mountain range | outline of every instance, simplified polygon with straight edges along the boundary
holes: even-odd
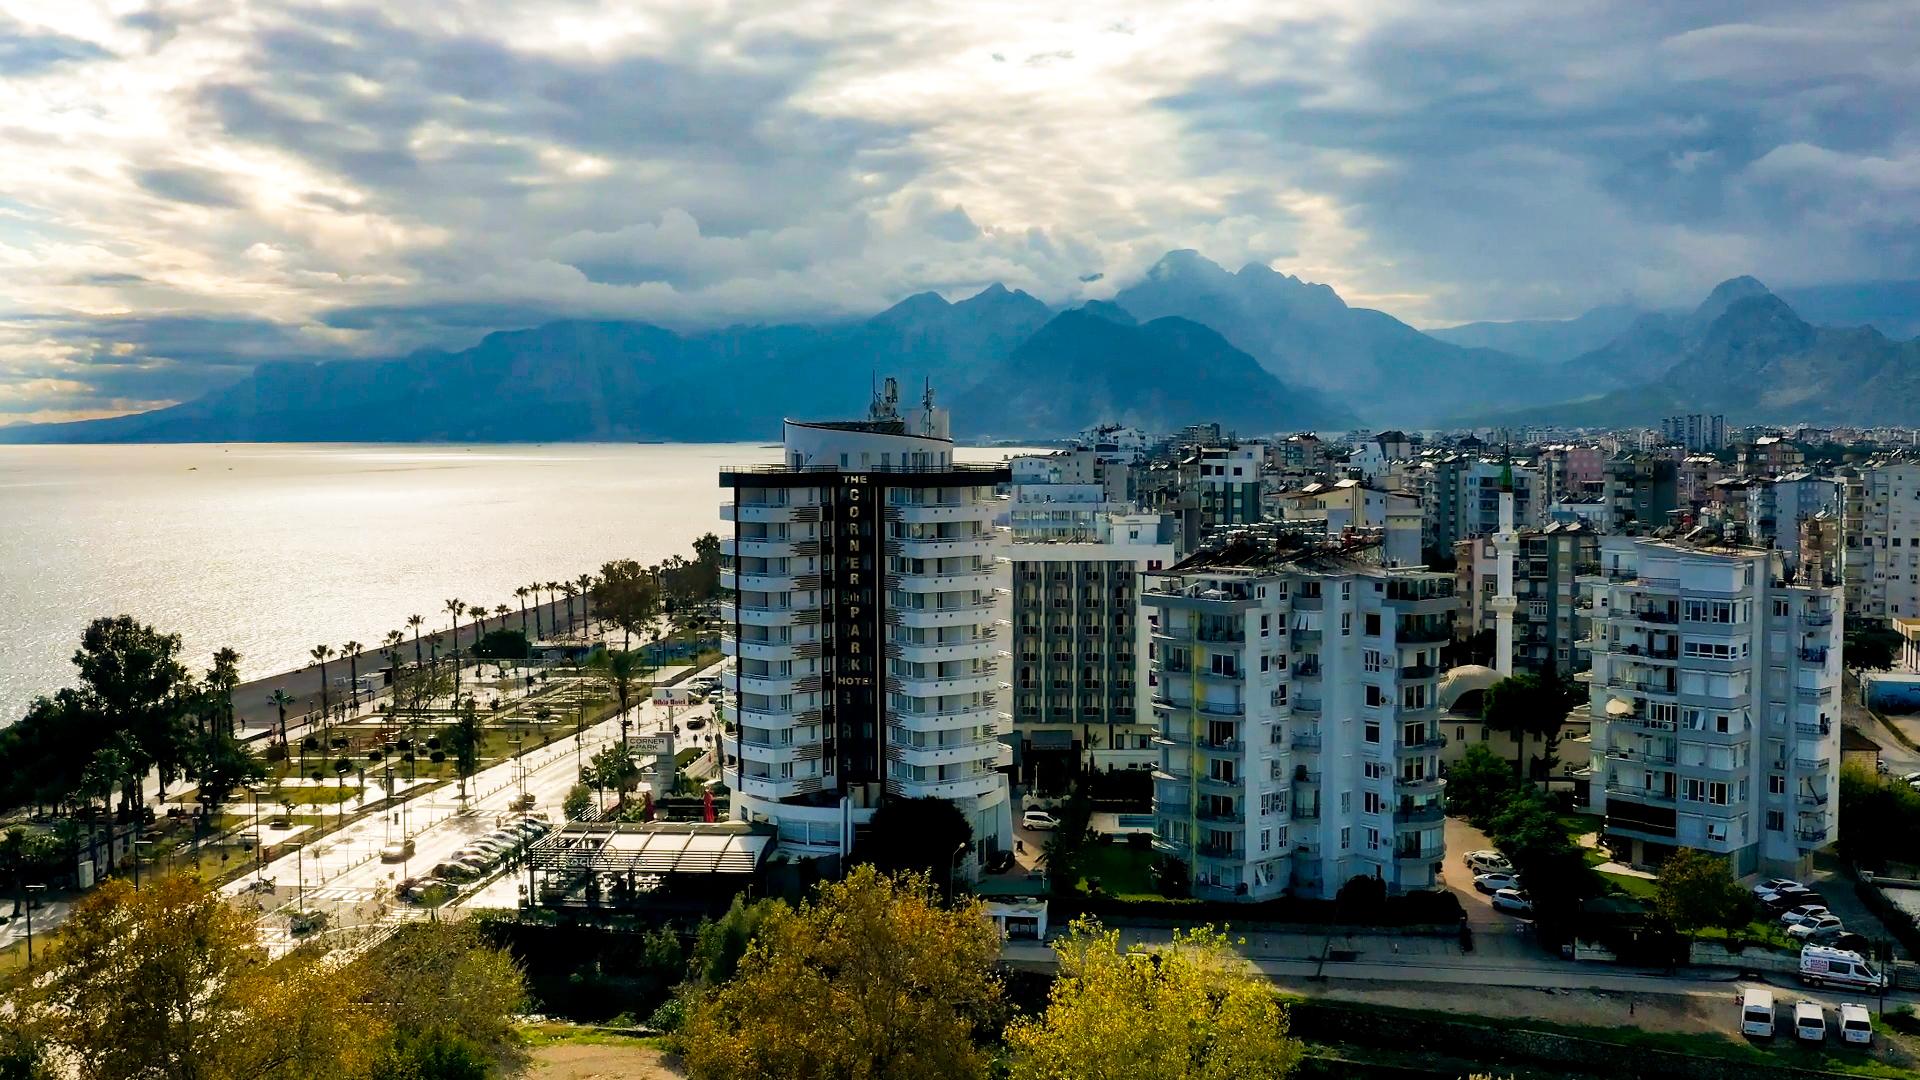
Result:
[[[678,332],[643,322],[571,320],[490,334],[469,349],[421,351],[387,360],[271,361],[230,387],[154,412],[75,423],[0,427],[0,442],[725,440],[772,438],[785,418],[858,416],[876,376],[895,375],[912,391],[924,380],[953,409],[956,434],[973,440],[1047,438],[1113,420],[1162,431],[1209,419],[1246,433],[1453,422],[1648,423],[1664,412],[1711,408],[1748,420],[1871,416],[1891,422],[1920,422],[1920,402],[1907,387],[1920,344],[1892,341],[1875,329],[1815,327],[1754,278],[1730,279],[1691,312],[1662,312],[1616,303],[1573,319],[1471,324],[1424,333],[1380,311],[1350,306],[1330,288],[1253,264],[1231,272],[1192,251],[1175,251],[1110,300],[1061,311],[999,283],[959,302],[921,292],[867,319]],[[1812,290],[1811,305],[1897,327],[1920,314],[1920,287],[1888,282],[1871,288]]]

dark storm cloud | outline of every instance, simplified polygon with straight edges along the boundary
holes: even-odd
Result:
[[[29,30],[0,14],[0,77],[33,75],[64,64],[108,58],[113,54],[90,42],[57,34]]]
[[[208,207],[224,208],[239,205],[242,199],[223,175],[208,170],[185,167],[144,168],[135,174],[135,179],[141,188],[162,199]]]
[[[1835,10],[1808,24],[1768,28],[1768,18],[1804,18],[1812,13],[1799,4],[1683,5],[1578,4],[1457,8],[1375,25],[1356,42],[1337,42],[1338,27],[1299,28],[1243,41],[1246,67],[1229,66],[1162,102],[1186,120],[1216,162],[1245,164],[1250,135],[1266,156],[1338,199],[1375,247],[1440,289],[1478,293],[1491,308],[1540,289],[1601,295],[1603,281],[1633,283],[1635,273],[1694,256],[1709,264],[1724,245],[1746,258],[1783,255],[1782,237],[1801,227],[1824,230],[1837,249],[1877,250],[1879,275],[1920,274],[1912,256],[1914,221],[1880,224],[1896,242],[1860,244],[1856,224],[1814,210],[1833,169],[1794,179],[1757,176],[1755,169],[1783,148],[1812,144],[1846,158],[1886,154],[1915,143],[1911,57],[1920,47],[1920,24],[1875,4]],[[1704,274],[1744,272],[1749,266],[1676,266],[1689,288]],[[1253,64],[1257,55],[1299,58],[1299,63]],[[1249,79],[1238,71],[1284,69],[1285,75]]]

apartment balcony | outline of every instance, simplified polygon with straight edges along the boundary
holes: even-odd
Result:
[[[1796,768],[1803,772],[1820,772],[1828,770],[1830,766],[1828,759],[1823,755],[1806,755],[1796,752],[1794,759]]]
[[[1203,803],[1194,815],[1195,819],[1202,822],[1244,824],[1245,820],[1245,814],[1243,810],[1237,807],[1229,810],[1210,809]]]
[[[767,538],[763,539],[726,537],[721,539],[720,555],[738,558],[787,558],[820,556],[822,549],[820,541],[811,539],[801,540]]]
[[[1830,626],[1833,621],[1833,613],[1829,611],[1821,612],[1803,612],[1800,617],[1801,624],[1806,627],[1819,628]]]
[[[1141,595],[1141,603],[1154,607],[1226,614],[1243,611],[1255,601],[1251,593],[1247,588],[1222,589],[1216,588],[1204,588],[1198,583],[1189,585],[1163,578],[1155,585],[1144,590]]]
[[[1795,833],[1796,841],[1802,845],[1823,845],[1828,841],[1830,833],[1829,827],[1823,824],[1817,826],[1796,828]]]
[[[1445,816],[1444,802],[1436,801],[1422,806],[1409,806],[1404,804],[1396,809],[1393,815],[1394,821],[1398,824],[1429,824],[1443,821]]]
[[[1318,731],[1295,731],[1290,737],[1290,747],[1295,750],[1306,751],[1316,751],[1322,748],[1322,734]]]
[[[942,608],[892,608],[887,615],[887,620],[890,625],[924,629],[965,625],[976,625],[992,620],[996,606],[988,602]]]
[[[1825,647],[1820,648],[1802,648],[1798,650],[1799,657],[1804,662],[1824,665],[1827,661],[1829,650]]]
[[[1831,724],[1818,721],[1796,720],[1793,725],[1795,733],[1799,736],[1807,738],[1819,738],[1827,735],[1830,731]]]
[[[1302,647],[1319,643],[1322,639],[1322,633],[1320,629],[1312,627],[1296,626],[1288,630],[1296,646]]]
[[[1150,632],[1151,637],[1159,639],[1175,641],[1190,641],[1193,635],[1190,629],[1183,621],[1173,627],[1165,624],[1169,621],[1164,619],[1152,625]]]
[[[1321,773],[1316,769],[1311,769],[1303,765],[1296,765],[1291,776],[1291,781],[1296,784],[1302,784],[1310,786],[1318,786],[1321,779]]]
[[[1441,840],[1414,846],[1395,846],[1395,860],[1402,862],[1410,862],[1414,861],[1425,863],[1443,857],[1446,849],[1445,842]]]
[[[1826,806],[1829,802],[1829,796],[1825,791],[1815,792],[1803,792],[1798,793],[1795,798],[1796,803],[1805,806]]]
[[[1191,673],[1202,679],[1215,683],[1225,685],[1236,685],[1244,681],[1246,669],[1236,668],[1229,671],[1218,671],[1211,669],[1201,669]]]
[[[1803,686],[1795,686],[1795,696],[1798,700],[1806,702],[1824,702],[1832,700],[1835,691],[1831,685],[1815,687]]]
[[[1183,730],[1162,728],[1151,737],[1152,744],[1162,747],[1181,748],[1186,748],[1193,742],[1190,734]]]
[[[1398,675],[1401,681],[1421,681],[1435,679],[1440,673],[1434,665],[1417,664],[1402,667],[1398,669]]]
[[[1449,643],[1452,639],[1452,631],[1450,626],[1437,622],[1433,624],[1396,626],[1395,645],[1412,646]]]
[[[720,507],[721,521],[745,523],[813,523],[821,520],[821,507],[816,504],[763,504],[723,502]]]
[[[776,764],[798,760],[797,750],[810,748],[817,758],[821,749],[818,743],[799,744],[774,742],[762,739],[727,740],[726,749],[735,752],[741,759],[768,764]]]
[[[1244,628],[1238,626],[1230,628],[1202,626],[1194,632],[1194,640],[1207,643],[1220,644],[1243,644],[1246,639]]]
[[[1611,650],[1615,656],[1627,658],[1633,663],[1678,663],[1678,648],[1657,649],[1636,644],[1628,644]]]
[[[1005,779],[1000,773],[989,771],[967,777],[944,780],[917,780],[891,775],[886,779],[886,788],[889,794],[910,798],[935,797],[950,799],[976,798],[992,794],[1004,787]]]
[[[1317,717],[1321,715],[1323,705],[1319,699],[1309,698],[1295,698],[1292,703],[1292,708],[1296,715]]]
[[[1321,677],[1322,667],[1320,663],[1316,662],[1302,662],[1294,664],[1291,670],[1292,677],[1299,679],[1317,679]]]
[[[1246,748],[1244,742],[1238,739],[1213,739],[1204,736],[1194,741],[1194,748],[1203,753],[1217,756],[1236,757],[1244,753]]]
[[[1321,808],[1318,804],[1304,805],[1296,803],[1289,810],[1289,814],[1292,819],[1298,821],[1318,821],[1321,816]]]
[[[1616,609],[1615,615],[1629,621],[1648,625],[1661,626],[1676,625],[1679,621],[1678,611],[1664,609],[1644,609],[1631,607],[1623,610]]]
[[[906,523],[935,523],[969,521],[990,522],[1002,507],[997,501],[978,501],[959,504],[889,504],[884,507],[883,514],[885,520]]]
[[[1409,778],[1404,776],[1397,777],[1395,781],[1396,791],[1404,795],[1425,794],[1443,790],[1447,784],[1444,778],[1435,774]]]
[[[736,766],[727,768],[724,772],[725,780],[731,789],[745,795],[762,799],[777,800],[795,798],[823,791],[823,782],[820,777],[788,778],[746,775]]]
[[[1245,851],[1230,844],[1220,844],[1204,842],[1195,845],[1193,850],[1198,857],[1217,860],[1242,861]]]
[[[1012,748],[994,738],[987,738],[949,745],[931,746],[916,746],[907,741],[909,734],[906,729],[890,725],[886,752],[888,760],[912,766],[925,767],[962,764],[970,762],[985,762],[995,767],[1011,763]]]
[[[1677,804],[1677,796],[1675,792],[1662,789],[1654,789],[1628,785],[1609,779],[1605,785],[1605,790],[1610,798],[1616,796],[1634,801],[1671,806]]]
[[[1239,793],[1245,785],[1245,777],[1222,778],[1211,775],[1204,775],[1196,778],[1196,783],[1204,790]]]
[[[1448,737],[1436,730],[1428,730],[1420,739],[1411,741],[1403,740],[1396,747],[1396,754],[1405,754],[1429,752],[1443,749],[1448,743]]]
[[[1674,752],[1670,750],[1640,748],[1628,746],[1609,746],[1595,752],[1604,754],[1606,757],[1631,763],[1665,766],[1671,766],[1676,760]]]

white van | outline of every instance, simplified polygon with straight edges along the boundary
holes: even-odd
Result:
[[[1799,976],[1802,982],[1811,985],[1831,985],[1857,989],[1880,990],[1885,984],[1885,976],[1877,972],[1859,953],[1822,946],[1808,945],[1802,948],[1800,956]]]
[[[1797,1039],[1812,1042],[1823,1042],[1826,1036],[1826,1027],[1823,1007],[1813,1001],[1803,1000],[1796,1003],[1794,1010],[1794,1032]]]
[[[1866,1007],[1856,1003],[1844,1003],[1838,1006],[1840,1032],[1844,1043],[1870,1044],[1873,1036],[1871,1019]]]
[[[1741,1016],[1741,1034],[1748,1036],[1771,1038],[1775,1033],[1774,997],[1769,989],[1749,989],[1744,992]]]

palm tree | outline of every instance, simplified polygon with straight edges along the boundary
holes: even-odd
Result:
[[[464,602],[456,598],[445,600],[444,607],[451,617],[453,639],[449,654],[453,662],[454,679],[453,688],[453,699],[457,706],[459,696],[460,663],[458,655],[459,619],[465,608]]]
[[[321,695],[321,712],[324,721],[328,708],[328,687],[326,677],[326,661],[335,654],[331,646],[323,644],[315,646],[309,653],[318,663]]]
[[[518,586],[514,591],[514,595],[520,600],[520,611],[522,623],[522,635],[528,635],[528,617],[526,600],[529,590],[524,586]]]
[[[607,649],[597,654],[594,663],[596,675],[602,685],[613,691],[620,709],[621,743],[625,745],[630,722],[627,715],[631,696],[640,675],[639,657],[632,652]]]
[[[591,591],[594,580],[591,574],[584,573],[573,581],[578,588],[582,597],[581,614],[583,637],[588,624],[589,606]]]
[[[278,715],[278,728],[281,745],[285,746],[287,742],[286,717],[287,706],[293,704],[296,699],[289,695],[281,688],[276,688],[268,699],[268,703],[276,707]]]
[[[407,623],[413,630],[416,659],[416,668],[424,665],[420,635],[420,629],[425,620],[423,616],[416,614],[408,616]]]
[[[536,636],[544,636],[548,633],[543,627],[543,607],[540,595],[542,588],[541,583],[537,581],[526,587],[534,598],[534,619]]]
[[[479,605],[475,605],[469,608],[468,614],[476,621],[475,644],[476,650],[480,639],[484,632],[484,626],[488,611],[486,607]]]
[[[566,630],[567,634],[571,635],[574,625],[574,600],[577,594],[577,589],[571,580],[559,584],[566,599],[566,607],[567,613]]]
[[[214,653],[212,667],[207,674],[209,688],[219,695],[222,705],[222,713],[230,735],[235,733],[236,720],[232,697],[233,691],[239,683],[238,664],[241,656],[234,649],[225,646]]]
[[[357,661],[364,646],[356,640],[350,640],[341,646],[341,655],[350,661],[350,690],[352,703],[357,709],[359,689],[357,678]]]

